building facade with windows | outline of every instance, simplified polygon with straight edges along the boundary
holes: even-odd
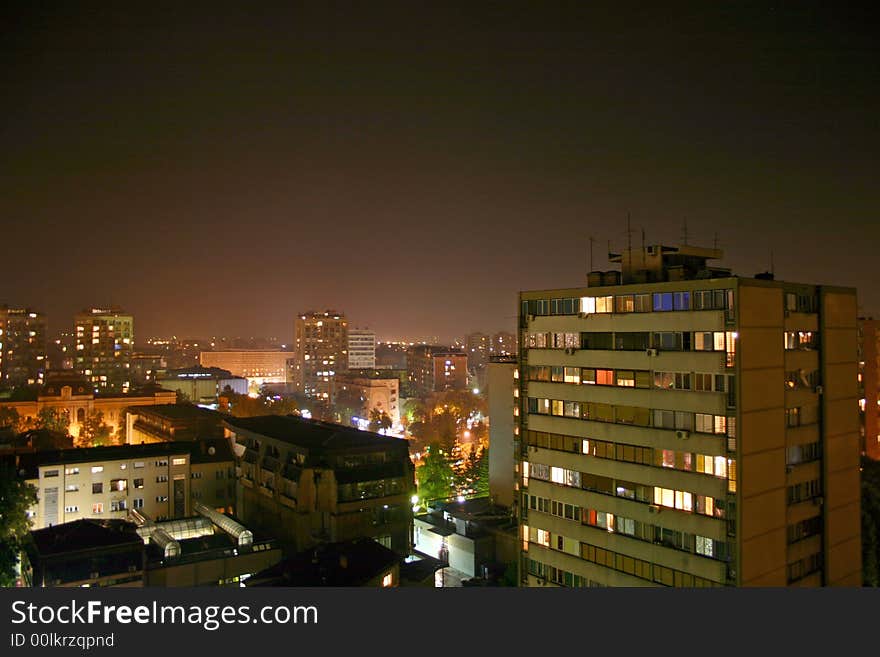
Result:
[[[43,384],[46,367],[47,351],[46,336],[46,319],[45,315],[29,308],[10,308],[6,306],[0,306],[0,384],[9,387],[39,385]]]
[[[855,289],[779,282],[768,275],[745,279],[706,265],[707,260],[722,257],[718,250],[653,246],[615,256],[623,267],[616,280],[591,276],[589,287],[520,293],[520,391],[516,437],[516,472],[522,545],[521,580],[524,585],[607,586],[773,586],[861,585],[861,570]]]
[[[195,500],[213,508],[227,509],[234,505],[234,491],[230,495],[229,484],[234,482],[234,468],[228,441],[223,438],[211,441],[196,441],[41,451],[16,455],[18,471],[23,472],[23,478],[38,490],[38,502],[29,513],[35,530],[85,518],[106,519],[122,519],[132,508],[154,519],[184,517],[192,512],[193,489],[199,492]]]
[[[78,373],[87,378],[95,392],[128,392],[132,384],[130,368],[130,359],[134,350],[133,317],[122,310],[115,308],[94,308],[83,311],[74,316],[75,336],[74,367]]]
[[[348,369],[372,369],[376,367],[376,335],[374,331],[366,329],[354,328],[348,330]]]
[[[240,470],[237,515],[248,525],[274,535],[282,544],[287,554],[293,554],[320,544],[371,537],[402,556],[409,555],[412,542],[412,514],[411,497],[414,492],[414,470],[406,440],[388,437],[348,427],[291,416],[265,416],[249,418],[227,418],[224,423]]]
[[[859,396],[860,400],[862,443],[862,454],[873,460],[880,460],[880,425],[878,421],[880,398],[880,347],[880,322],[871,318],[859,318]]]
[[[308,311],[299,315],[295,318],[294,333],[294,353],[290,363],[290,381],[294,386],[295,391],[308,397],[332,403],[333,379],[336,373],[348,368],[348,322],[343,313],[328,310],[323,312]]]

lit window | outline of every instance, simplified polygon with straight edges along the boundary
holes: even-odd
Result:
[[[383,577],[382,584],[383,587],[391,587],[392,585],[393,578],[391,573],[388,573]]]
[[[173,459],[172,460],[172,465],[185,465],[186,463],[186,459],[184,458],[175,458]]]
[[[93,474],[103,472],[104,469],[103,466],[91,466],[91,471]]]

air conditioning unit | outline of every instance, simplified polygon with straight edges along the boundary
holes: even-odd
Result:
[[[579,318],[585,318],[587,317],[589,313],[581,312],[579,312],[578,315]]]
[[[824,503],[824,497],[820,496],[813,498],[813,504],[816,506],[822,506]]]
[[[661,509],[662,508],[658,505],[652,504],[648,506],[648,509],[651,514],[652,513],[656,514],[660,513]]]
[[[690,432],[686,430],[676,430],[675,434],[677,439],[688,439],[690,435]]]
[[[529,314],[528,317],[528,321],[531,322],[535,321],[536,317],[537,316],[533,314]]]
[[[785,317],[789,317],[791,313],[791,311],[790,310],[786,308],[784,311],[784,315]]]
[[[578,350],[574,347],[569,347],[565,349],[565,353],[571,355],[576,354],[574,353]]]
[[[647,356],[657,356],[659,351],[655,348],[648,348],[645,352]]]
[[[793,472],[793,466],[791,465],[787,465],[785,470],[787,474],[789,474]]]
[[[814,390],[816,394],[820,395],[824,394],[824,389],[822,385],[817,385]]]

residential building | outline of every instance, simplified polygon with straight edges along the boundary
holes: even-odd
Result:
[[[859,400],[861,415],[861,450],[864,455],[874,460],[880,460],[880,425],[878,425],[878,410],[880,410],[880,362],[880,322],[871,318],[859,318]]]
[[[387,414],[395,426],[400,423],[400,379],[395,377],[390,378],[381,370],[370,370],[358,372],[352,371],[336,374],[334,396],[337,409],[347,409],[347,413],[368,422],[373,411]]]
[[[295,391],[308,397],[332,403],[333,377],[340,371],[348,367],[348,322],[344,315],[334,310],[328,310],[323,312],[309,311],[298,315],[295,320],[294,333],[294,353],[291,363],[290,377]]]
[[[247,379],[249,392],[258,392],[261,386],[268,383],[283,383],[286,379],[287,360],[290,356],[289,352],[277,350],[226,350],[204,351],[199,354],[200,365],[204,368],[216,368],[230,372],[235,377],[242,377]]]
[[[6,306],[0,306],[0,385],[7,387],[38,385],[43,383],[47,357],[46,330],[46,320],[45,315],[29,308],[10,308]]]
[[[518,351],[517,346],[517,337],[515,334],[503,331],[501,331],[492,335],[490,347],[490,355],[497,356],[516,355]]]
[[[12,455],[23,478],[38,490],[38,502],[29,513],[37,529],[85,518],[110,519],[124,518],[128,511],[134,509],[154,519],[184,517],[192,512],[192,481],[198,481],[198,501],[212,508],[228,508],[234,504],[234,496],[230,495],[228,481],[232,474],[233,464],[227,442],[222,438],[204,442],[197,441],[40,451]]]
[[[374,331],[366,329],[353,328],[348,330],[348,369],[371,369],[376,367],[376,336]]]
[[[723,255],[720,250],[657,245],[611,255],[622,271],[589,274],[587,287],[521,293],[519,382],[518,477],[522,547],[521,573],[523,585],[704,586],[857,586],[861,584],[860,510],[856,340],[856,296],[855,289],[777,281],[769,273],[746,279],[706,263]]]
[[[412,518],[411,497],[414,492],[414,470],[407,441],[333,424],[291,416],[266,416],[250,418],[227,418],[224,424],[240,469],[237,516],[249,526],[273,533],[290,556],[321,543],[339,542],[365,537],[374,539],[402,556],[409,555],[412,539]]]
[[[82,311],[74,317],[75,341],[74,369],[88,380],[95,392],[127,392],[132,385],[130,369],[130,359],[134,349],[134,338],[133,317],[118,307],[94,308]]]
[[[130,361],[130,379],[132,387],[140,387],[150,384],[155,384],[162,376],[165,372],[166,368],[166,361],[164,356],[160,354],[140,353],[131,354]]]
[[[387,342],[383,343],[377,343],[376,352],[376,368],[381,369],[389,369],[406,370],[407,366],[407,351],[411,345],[406,343],[394,342]]]
[[[220,395],[227,387],[237,394],[249,394],[249,380],[243,376],[234,376],[230,371],[216,367],[204,367],[198,366],[167,371],[157,378],[156,383],[163,388],[180,393],[188,400],[196,404],[212,404],[217,403]]]
[[[467,354],[451,350],[449,347],[433,345],[416,345],[409,348],[407,352],[407,367],[410,386],[410,393],[415,396],[424,396],[434,392],[440,392],[448,390],[462,390],[468,388],[468,359]]]

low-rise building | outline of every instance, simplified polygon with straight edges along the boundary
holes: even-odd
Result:
[[[170,518],[183,517],[191,513],[192,481],[198,481],[199,501],[212,508],[228,508],[231,504],[228,482],[233,467],[228,442],[222,438],[213,440],[54,450],[15,454],[16,468],[24,479],[38,490],[38,502],[29,512],[34,527],[39,529],[85,518],[122,519],[133,509],[155,518]],[[212,480],[223,484],[207,484]]]
[[[359,372],[348,372],[337,374],[335,378],[335,387],[334,400],[337,408],[348,408],[359,418],[368,421],[372,412],[376,411],[387,414],[394,425],[400,424],[400,382],[398,378],[384,375],[374,369],[375,375],[363,374]]]
[[[126,444],[135,444],[195,440],[201,438],[218,438],[223,436],[222,421],[224,414],[190,404],[164,404],[155,406],[129,408],[126,414]]]
[[[163,388],[182,394],[193,403],[211,404],[216,403],[221,393],[228,388],[237,394],[248,394],[248,379],[242,376],[234,376],[230,371],[216,367],[208,367],[197,366],[167,371],[157,378],[157,384]]]
[[[373,538],[402,556],[409,555],[412,542],[412,512],[410,499],[414,492],[414,470],[406,440],[388,437],[343,426],[292,416],[265,416],[250,418],[225,418],[226,435],[231,439],[239,470],[238,515],[248,525],[275,534],[290,555],[322,543],[339,542],[365,537]]]

